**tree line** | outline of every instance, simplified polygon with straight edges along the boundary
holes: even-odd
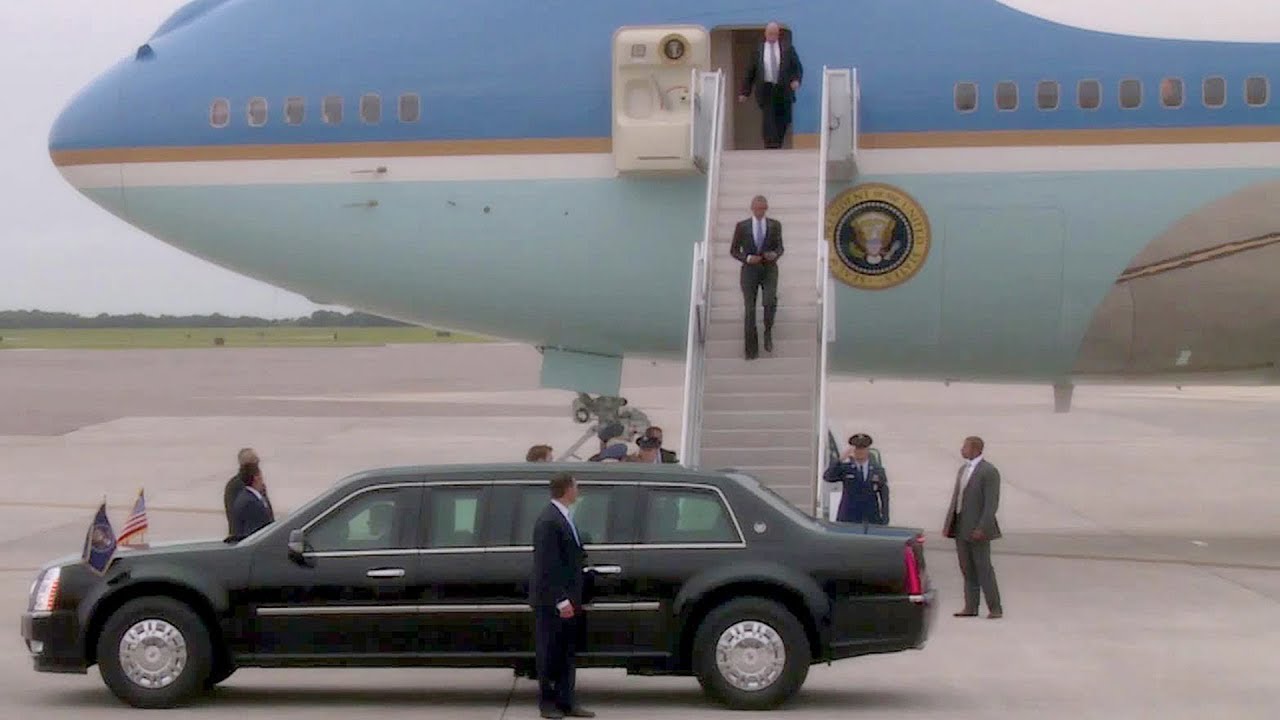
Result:
[[[134,314],[114,315],[104,313],[92,316],[34,310],[0,311],[0,328],[15,329],[93,329],[116,328],[138,329],[159,328],[232,328],[255,327],[411,327],[409,324],[361,312],[342,313],[333,311],[317,310],[308,316],[286,319],[267,319],[249,316],[232,317],[216,313],[208,315],[159,315]]]

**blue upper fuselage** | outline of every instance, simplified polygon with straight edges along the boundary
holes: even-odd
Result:
[[[790,27],[808,75],[795,109],[795,132],[815,133],[821,67],[857,67],[861,82],[864,133],[1257,126],[1280,124],[1280,101],[1269,96],[1262,108],[1245,103],[1245,77],[1279,75],[1279,45],[1145,39],[1071,28],[1013,10],[993,0],[780,0],[764,4],[727,0],[622,2],[618,0],[323,0],[196,0],[163,24],[144,52],[128,57],[84,90],[63,114],[50,135],[51,150],[522,138],[608,138],[611,133],[611,44],[614,30],[627,25],[691,23],[708,27],[756,25],[775,17]],[[1185,80],[1185,104],[1176,110],[1161,106],[1159,83],[1166,76]],[[1061,106],[1055,111],[1038,110],[1034,85],[1044,79],[1061,83]],[[1226,79],[1225,106],[1210,109],[1201,100],[1201,82],[1211,75]],[[405,124],[396,117],[396,98],[405,92],[421,96],[422,120]],[[1016,111],[999,111],[993,99],[997,82],[1016,81],[1021,101]],[[1077,81],[1100,80],[1101,107],[1090,111],[1077,106]],[[362,123],[358,110],[361,95],[379,93],[385,106],[379,124]],[[954,93],[957,82],[977,83],[979,103],[975,112],[957,112]],[[1116,90],[1124,78],[1142,81],[1142,106],[1121,109]],[[321,98],[337,95],[345,99],[345,118],[339,125],[321,122]],[[284,123],[284,98],[305,97],[305,121],[295,126]],[[245,108],[254,96],[268,100],[268,122],[251,128]],[[215,97],[229,100],[230,124],[218,129],[210,124],[210,106]]]

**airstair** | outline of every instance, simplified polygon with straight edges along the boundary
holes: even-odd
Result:
[[[829,345],[834,338],[834,309],[823,218],[828,180],[851,178],[856,171],[856,78],[852,70],[823,70],[822,131],[818,150],[724,151],[723,133],[725,93],[722,73],[699,73],[695,100],[694,147],[708,178],[705,234],[695,250],[689,319],[681,457],[687,464],[704,468],[734,468],[752,474],[791,503],[809,513],[822,513],[826,504],[820,476],[827,463],[826,382]],[[735,224],[749,216],[751,198],[761,194],[769,200],[768,216],[782,222],[785,253],[779,263],[778,306],[771,353],[763,350],[763,310],[757,309],[757,321],[761,326],[761,351],[757,360],[744,359],[744,305],[739,283],[740,263],[728,253]]]

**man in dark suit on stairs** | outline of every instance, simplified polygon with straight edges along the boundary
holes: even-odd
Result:
[[[763,289],[762,302],[764,310],[764,348],[767,353],[773,351],[772,332],[777,308],[778,262],[784,251],[781,221],[766,217],[768,202],[764,196],[756,196],[751,203],[752,217],[737,223],[732,240],[731,255],[741,263],[740,282],[745,304],[744,330],[745,356],[747,360],[755,359],[759,353],[756,317],[756,302]]]
[[[997,468],[983,458],[984,440],[972,435],[964,441],[961,453],[966,462],[959,469],[943,529],[944,536],[955,539],[959,563],[965,586],[965,605],[960,612],[954,613],[958,617],[973,617],[978,615],[980,593],[985,596],[990,618],[997,619],[1003,616],[1002,604],[991,558],[991,542],[1002,536],[996,517],[999,499],[1001,477]]]
[[[763,115],[762,133],[765,146],[769,149],[781,148],[792,118],[792,107],[803,76],[803,68],[794,46],[782,39],[779,25],[774,21],[766,26],[764,40],[754,53],[739,96],[739,102],[744,102],[753,92]]]
[[[554,475],[550,481],[551,501],[537,519],[533,534],[534,557],[529,600],[535,614],[536,666],[539,685],[539,709],[542,718],[592,718],[595,714],[577,705],[575,698],[576,665],[575,654],[579,639],[584,636],[586,583],[584,575],[585,552],[570,510],[579,495],[573,475],[561,472]]]

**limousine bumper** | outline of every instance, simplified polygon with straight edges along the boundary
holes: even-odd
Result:
[[[826,660],[836,660],[871,654],[896,652],[924,648],[937,613],[937,590],[931,587],[922,594],[909,596],[848,597],[839,599],[833,604],[831,637]]]
[[[31,656],[35,670],[41,672],[83,674],[87,672],[87,665],[79,644],[79,627],[76,613],[72,611],[54,611],[50,612],[27,612],[21,616],[21,633],[27,649]]]

